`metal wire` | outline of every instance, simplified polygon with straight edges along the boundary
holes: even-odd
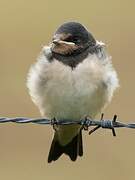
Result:
[[[90,134],[94,132],[98,129],[102,127],[102,128],[111,129],[112,131],[113,136],[116,136],[115,128],[122,128],[122,127],[126,128],[130,128],[135,129],[135,123],[127,124],[121,123],[123,122],[116,121],[117,119],[117,115],[114,115],[113,120],[103,119],[103,113],[100,120],[94,120],[90,118],[86,117],[85,119],[73,121],[74,120],[63,119],[65,120],[56,120],[55,118],[51,120],[43,118],[32,118],[20,117],[12,118],[4,117],[0,117],[0,123],[12,122],[17,123],[34,123],[44,125],[55,125],[53,124],[61,125],[65,125],[78,124],[82,125],[82,129],[87,130],[88,130],[88,127],[92,126],[96,126],[96,127],[89,131],[89,135]]]

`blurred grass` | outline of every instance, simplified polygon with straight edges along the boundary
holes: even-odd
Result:
[[[134,69],[135,63],[134,59],[135,55],[135,13],[134,9],[135,5],[135,1],[131,0],[127,1],[113,0],[91,1],[87,0],[83,1],[64,1],[60,0],[56,1],[42,0],[37,1],[15,0],[10,1],[4,0],[0,0],[0,90],[0,116],[21,116],[36,117],[40,115],[37,109],[30,100],[25,84],[26,80],[26,75],[30,66],[35,60],[43,44],[48,44],[57,26],[66,21],[76,20],[84,24],[94,34],[97,39],[106,43],[109,51],[113,58],[113,63],[119,75],[121,87],[114,97],[113,101],[105,112],[106,117],[112,117],[115,112],[122,121],[135,121],[134,110],[135,104],[134,97],[135,87],[134,78],[135,74]],[[42,179],[75,179],[79,180],[84,178],[98,180],[96,179],[107,180],[117,179],[122,180],[135,180],[134,166],[135,160],[134,154],[135,150],[134,137],[135,139],[134,131],[130,130],[117,130],[118,137],[114,139],[108,131],[100,130],[98,133],[91,136],[84,135],[84,157],[80,159],[75,163],[70,162],[64,155],[60,160],[55,163],[48,165],[46,161],[47,156],[51,140],[52,132],[51,128],[38,125],[26,125],[4,124],[0,126],[0,179],[10,180],[23,179],[29,179],[33,180]]]

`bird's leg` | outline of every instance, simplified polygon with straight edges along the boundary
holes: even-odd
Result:
[[[84,121],[82,127],[83,130],[88,131],[89,126],[87,122],[92,118],[88,116],[85,116]]]
[[[54,130],[57,131],[58,128],[57,124],[58,126],[58,120],[54,117],[55,118],[51,119],[51,125],[52,125]]]

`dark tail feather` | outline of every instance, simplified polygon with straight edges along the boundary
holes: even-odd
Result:
[[[79,149],[78,155],[81,156],[83,156],[83,145],[82,134],[82,130],[80,130],[80,132],[78,136],[78,141],[79,141],[78,145],[79,145],[78,149]]]
[[[50,151],[48,157],[48,163],[52,162],[50,161],[55,161],[64,153],[69,156],[72,161],[75,161],[76,160],[78,155],[81,156],[83,155],[83,151],[82,136],[82,130],[80,130],[79,134],[73,138],[73,139],[70,143],[65,146],[61,146],[58,141],[57,138],[57,136],[56,131],[51,145]]]
[[[50,161],[55,161],[61,156],[63,152],[62,151],[61,145],[59,143],[57,139],[57,135],[55,131],[54,137],[50,148],[50,149],[48,157],[48,163],[52,162]]]

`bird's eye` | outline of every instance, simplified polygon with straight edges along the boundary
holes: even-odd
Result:
[[[71,36],[67,38],[64,40],[68,42],[73,42],[73,38]]]
[[[80,43],[81,42],[80,39],[76,38],[75,39],[74,37],[73,42]]]
[[[81,40],[76,37],[69,37],[64,41],[70,42],[79,43],[80,41]]]

